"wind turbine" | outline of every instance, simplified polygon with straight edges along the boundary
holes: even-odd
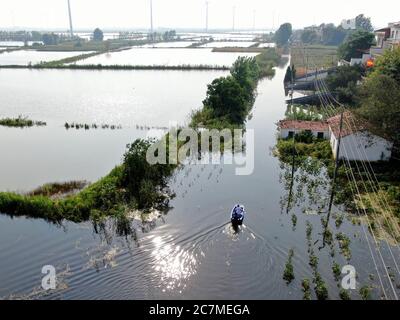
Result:
[[[256,27],[256,11],[254,8],[253,13],[253,33],[255,31]]]
[[[233,6],[233,21],[232,30],[235,31],[235,25],[236,11],[236,6]]]
[[[151,33],[152,35],[154,31],[153,24],[153,2],[154,1],[150,0],[150,19],[151,29]]]
[[[73,31],[72,16],[71,9],[70,0],[67,0],[68,4],[69,21],[70,27],[70,36],[73,37],[74,35]]]
[[[209,15],[209,1],[206,1],[206,32],[208,32]]]

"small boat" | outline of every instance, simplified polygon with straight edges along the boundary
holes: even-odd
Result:
[[[243,224],[244,218],[246,213],[243,205],[238,204],[232,209],[231,214],[231,222],[233,226],[238,226]]]

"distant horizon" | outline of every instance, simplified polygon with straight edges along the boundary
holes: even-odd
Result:
[[[263,29],[261,28],[254,30],[250,28],[237,29],[233,30],[228,28],[216,28],[206,30],[201,28],[182,27],[178,28],[170,27],[158,27],[154,29],[155,32],[160,31],[174,30],[180,33],[188,32],[205,33],[225,32],[234,33],[242,33],[244,32],[249,33],[272,32],[277,29],[272,30],[267,28]],[[108,33],[117,32],[123,32],[127,31],[132,32],[150,32],[149,28],[144,27],[140,28],[116,28],[111,27],[107,28],[97,27],[92,28],[74,28],[74,33],[93,32],[95,28],[100,28],[104,32]],[[0,27],[0,31],[25,31],[29,32],[33,31],[44,32],[69,32],[69,28],[34,28],[26,26],[4,27]]]
[[[400,20],[400,2],[395,0],[385,0],[385,6],[366,6],[364,1],[358,0],[351,1],[339,0],[327,3],[316,0],[305,0],[300,3],[296,1],[275,2],[267,3],[262,0],[209,0],[209,13],[208,22],[209,30],[232,30],[234,25],[236,30],[275,30],[283,23],[288,22],[292,24],[294,29],[301,29],[307,26],[329,23],[339,25],[343,19],[350,19],[362,14],[371,18],[373,27],[377,29],[387,26],[388,23]],[[73,26],[75,30],[93,30],[97,27],[103,30],[150,30],[150,11],[149,0],[115,0],[111,2],[97,0],[87,0],[83,1],[71,0]],[[0,30],[69,30],[67,0],[38,0],[34,1],[22,0],[2,0],[2,9],[0,13]],[[206,0],[153,0],[153,11],[154,29],[197,30],[206,30]],[[235,14],[233,19],[233,7]]]

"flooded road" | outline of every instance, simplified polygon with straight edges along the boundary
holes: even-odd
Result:
[[[334,245],[335,257],[331,257],[331,248],[318,249],[322,244],[321,218],[329,195],[331,182],[324,170],[299,169],[295,172],[292,201],[288,204],[291,168],[273,155],[272,150],[276,143],[276,122],[284,116],[286,110],[283,83],[285,69],[277,69],[277,75],[271,80],[260,81],[252,118],[246,126],[255,132],[255,170],[250,176],[236,176],[233,165],[186,165],[172,177],[170,185],[177,197],[171,202],[172,210],[154,220],[149,217],[149,221],[132,220],[133,230],[129,235],[118,235],[118,227],[112,220],[95,229],[91,223],[74,224],[66,222],[61,226],[52,225],[40,220],[0,216],[0,297],[22,298],[65,299],[302,299],[301,280],[313,277],[308,258],[306,232],[307,221],[313,225],[312,236],[316,254],[319,259],[318,271],[327,284],[330,299],[339,299],[339,289],[332,273],[333,260],[341,265],[352,264],[356,269],[358,286],[369,284],[378,288],[374,267],[361,226],[353,224],[345,219],[339,230],[331,221],[331,230],[346,233],[351,239],[351,258],[347,261],[340,253],[336,241]],[[57,291],[46,293],[40,289],[41,267],[48,264],[54,265],[59,275],[59,285]],[[247,214],[243,228],[237,234],[229,224],[229,213],[233,205],[239,202],[246,206]],[[282,277],[290,248],[294,250],[293,261],[295,280],[288,286]],[[353,291],[352,298],[359,299],[358,291]],[[373,298],[379,298],[379,290],[375,289]],[[314,214],[322,206],[322,215]],[[293,213],[298,217],[294,227]],[[341,212],[341,208],[334,207],[334,212]],[[382,254],[387,254],[382,246]]]

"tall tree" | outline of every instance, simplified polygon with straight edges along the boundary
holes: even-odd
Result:
[[[377,75],[381,74],[389,76],[395,80],[400,84],[400,47],[393,50],[386,50],[383,55],[377,59],[373,74],[373,75]]]
[[[332,24],[328,24],[324,26],[322,33],[322,43],[325,45],[334,45],[336,46],[342,44],[347,34],[347,33],[341,26],[337,27],[334,27],[336,26]]]
[[[229,76],[227,77],[222,77],[214,80],[208,87],[206,99],[202,102],[204,106],[211,109],[215,117],[219,118],[224,117],[228,118],[231,122],[241,124],[245,119],[247,111],[247,96],[245,91],[234,77]]]
[[[47,33],[42,35],[42,40],[45,45],[54,45],[58,44],[59,40],[59,36],[53,33]]]
[[[274,39],[277,45],[281,46],[286,45],[292,34],[292,25],[289,23],[285,23],[280,26],[280,27],[275,33]]]
[[[318,41],[318,34],[313,30],[304,30],[302,33],[301,38],[302,42],[306,44],[310,44],[317,43]]]
[[[348,38],[339,48],[338,52],[340,57],[348,61],[352,58],[361,58],[364,51],[370,48],[375,42],[375,38],[374,34],[363,30],[359,30],[350,34]]]
[[[374,30],[371,22],[371,18],[368,18],[363,15],[365,14],[361,14],[356,17],[356,28],[364,30],[368,32],[372,32]]]
[[[96,41],[103,41],[104,37],[103,31],[101,29],[97,28],[96,28],[93,33],[93,40]]]
[[[360,88],[360,108],[356,111],[360,116],[368,121],[375,133],[388,138],[394,141],[396,147],[400,147],[400,85],[396,80],[386,75],[379,74],[368,77],[368,78]]]
[[[363,73],[363,69],[360,65],[350,66],[345,65],[337,68],[333,73],[329,74],[326,80],[327,85],[330,91],[335,94],[337,99],[342,103],[349,104],[355,104],[355,97],[357,90],[357,84],[359,80],[361,80]]]

